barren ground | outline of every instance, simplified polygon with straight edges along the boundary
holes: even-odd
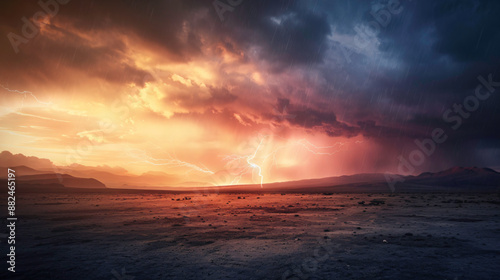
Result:
[[[73,194],[24,194],[17,197],[16,273],[7,272],[5,261],[0,275],[1,279],[114,279],[118,280],[163,279],[497,279],[500,265],[500,197],[496,194],[332,194],[183,194],[77,193]],[[2,253],[4,261],[7,250],[5,233],[2,237]],[[4,229],[6,220],[2,219]]]

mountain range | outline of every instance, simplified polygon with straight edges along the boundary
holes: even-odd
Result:
[[[92,170],[86,172],[64,169],[64,173],[49,172],[45,170],[37,170],[27,166],[9,167],[15,170],[17,185],[22,185],[31,190],[35,189],[40,190],[44,189],[57,190],[70,188],[75,189],[104,189],[108,187],[105,183],[109,177],[115,184],[119,179],[124,180],[135,185],[124,184],[120,186],[112,185],[111,189],[133,189],[152,190],[185,191],[228,192],[290,192],[294,193],[363,192],[387,192],[392,191],[405,192],[500,192],[500,173],[488,168],[467,167],[456,167],[439,172],[432,173],[428,172],[415,176],[408,176],[392,175],[398,178],[392,190],[386,180],[386,174],[378,174],[380,173],[348,175],[324,178],[272,183],[262,185],[237,185],[210,187],[181,187],[165,184],[150,186],[141,183],[142,180],[147,181],[153,180],[157,181],[168,176],[154,172],[150,174],[146,173],[138,176],[126,175],[120,175]],[[101,181],[87,175],[92,174],[105,179]],[[8,177],[3,174],[0,180],[5,181]],[[81,177],[72,175],[79,174]]]
[[[61,188],[68,189],[127,189],[183,191],[238,192],[379,192],[395,191],[400,192],[500,192],[500,173],[490,168],[468,167],[455,167],[438,172],[425,172],[415,176],[411,175],[407,176],[391,174],[374,173],[347,175],[323,178],[271,183],[261,186],[256,184],[250,185],[211,186],[207,183],[186,183],[179,180],[176,176],[162,172],[147,172],[140,175],[131,175],[123,168],[97,167],[88,167],[81,165],[74,165],[63,167],[56,167],[49,160],[15,155],[5,151],[0,154],[0,164],[4,166],[3,171],[7,168],[6,158],[16,163],[28,163],[34,166],[23,165],[9,166],[15,170],[17,185],[23,185],[27,188],[39,190],[48,189],[60,190]],[[7,172],[0,174],[1,181],[7,180]]]

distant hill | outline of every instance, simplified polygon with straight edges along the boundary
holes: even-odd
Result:
[[[141,175],[120,174],[116,174],[106,171],[91,169],[82,170],[82,169],[75,170],[66,167],[64,168],[59,168],[57,172],[68,174],[77,177],[94,178],[106,184],[107,187],[116,188],[127,188],[127,186],[140,186],[144,187],[157,186],[162,186],[174,185],[180,182],[179,178],[173,175],[162,172],[147,172]]]
[[[16,178],[20,181],[31,184],[60,184],[70,188],[102,188],[106,187],[121,188],[136,188],[153,187],[160,188],[169,185],[174,185],[180,181],[177,176],[161,172],[149,172],[139,175],[134,175],[114,174],[108,171],[104,171],[87,168],[89,169],[78,168],[74,170],[69,167],[63,167],[46,168],[39,170],[26,166],[22,165],[20,166],[8,167],[15,170]],[[7,179],[7,173],[0,174],[0,179]],[[4,171],[7,167],[1,167]]]
[[[496,187],[500,187],[500,173],[488,168],[466,167],[455,167],[440,172],[432,173],[427,172],[416,176],[408,176],[406,182],[407,183],[420,185],[448,187],[463,188]]]
[[[31,184],[59,184],[69,188],[105,188],[106,186],[98,180],[91,178],[80,178],[65,174],[54,174],[45,174],[29,175],[16,177],[16,181]]]
[[[15,172],[16,176],[33,175],[49,173],[49,172],[37,170],[34,169],[23,165],[19,166],[9,167],[0,167],[3,170],[10,168],[14,170],[15,170]],[[3,177],[7,175],[2,176]]]
[[[429,172],[423,173],[417,176],[399,176],[401,181],[395,184],[395,192],[500,192],[500,173],[488,168],[467,167],[455,167],[450,169],[435,173]],[[293,192],[298,193],[323,192],[327,193],[334,192],[387,192],[392,191],[387,182],[384,174],[372,173],[374,174],[361,174],[332,177],[317,179],[304,180],[265,184],[262,189],[259,185],[244,185],[216,187],[219,192],[242,192],[246,191],[263,192]]]
[[[85,169],[73,170],[67,167],[56,169],[58,173],[41,170],[22,165],[10,168],[16,170],[16,178],[18,184],[29,185],[31,189],[37,188],[57,190],[58,188],[105,189],[108,183],[115,188],[126,189],[180,191],[237,192],[264,192],[323,193],[346,192],[388,192],[392,191],[387,182],[384,174],[378,173],[357,174],[332,177],[265,184],[262,189],[259,184],[219,186],[203,186],[203,182],[180,182],[176,176],[161,172],[148,172],[141,175],[115,174],[110,172],[91,169]],[[454,167],[440,172],[427,172],[414,176],[398,176],[399,180],[394,187],[396,192],[500,192],[500,173],[490,168],[466,167]],[[0,175],[0,179],[6,179],[6,173]]]
[[[62,187],[71,188],[84,188],[93,189],[97,188],[101,189],[106,187],[103,183],[93,178],[85,178],[75,177],[70,175],[44,171],[37,170],[26,166],[16,166],[14,167],[8,167],[16,171],[15,172],[17,185],[30,185],[30,189],[37,188],[36,185],[40,186],[51,187],[51,189]],[[7,173],[0,175],[0,179],[7,179]],[[6,170],[4,166],[3,170]]]

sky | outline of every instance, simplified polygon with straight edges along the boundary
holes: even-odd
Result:
[[[82,165],[125,169],[132,174],[161,171],[178,177],[180,181],[201,181],[215,184],[262,183],[374,172],[416,174],[426,171],[437,171],[456,166],[476,166],[500,169],[500,99],[499,94],[500,66],[500,1],[389,1],[263,0],[101,1],[65,0],[19,1],[7,0],[0,3],[0,150],[47,159],[59,166]]]

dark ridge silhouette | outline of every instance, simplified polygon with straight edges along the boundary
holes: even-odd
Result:
[[[500,187],[500,173],[497,172],[489,168],[467,167],[454,167],[443,171],[432,173],[427,172],[408,179],[408,183],[423,185],[427,185],[451,187],[458,187],[456,188],[465,187]]]
[[[49,172],[34,169],[30,167],[22,165],[18,166],[10,167],[0,167],[1,168],[4,170],[8,168],[15,170],[16,177],[17,176],[32,175],[45,174]]]
[[[65,174],[37,170],[28,166],[22,165],[10,168],[16,170],[16,178],[18,184],[29,185],[29,189],[37,188],[44,189],[58,190],[62,187],[77,189],[106,189],[105,183],[108,178],[114,188],[125,189],[180,192],[212,191],[223,192],[278,192],[303,193],[366,192],[388,192],[392,191],[387,182],[384,174],[378,173],[357,174],[322,178],[264,184],[263,188],[256,184],[221,186],[208,186],[203,183],[180,184],[176,187],[172,187],[172,181],[175,180],[174,176],[160,172],[148,172],[138,176],[124,175],[119,175],[104,171],[94,170],[74,171],[67,167],[59,169],[58,172],[63,171]],[[415,176],[399,176],[399,182],[394,185],[394,190],[400,192],[500,192],[500,173],[489,168],[469,167],[454,167],[449,169],[437,172],[425,172]],[[0,178],[6,179],[6,174],[2,174]],[[117,182],[127,182],[125,184]]]
[[[91,178],[80,178],[65,174],[57,174],[54,173],[50,174],[44,174],[30,175],[20,176],[15,179],[19,182],[30,184],[59,184],[65,187],[70,188],[105,188],[106,186],[98,180]]]

